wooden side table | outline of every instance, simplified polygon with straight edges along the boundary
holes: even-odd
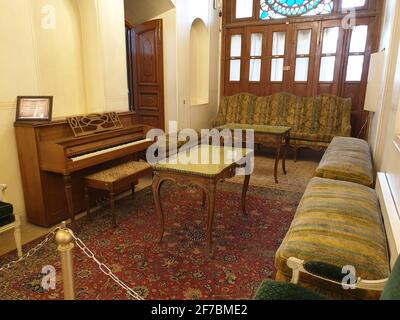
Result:
[[[278,176],[278,172],[279,162],[282,155],[282,169],[285,175],[287,174],[286,165],[286,161],[287,151],[290,145],[290,137],[291,127],[278,126],[256,125],[228,124],[217,128],[219,130],[228,129],[232,131],[235,130],[254,130],[254,142],[270,148],[275,148],[276,152],[274,171],[275,182],[279,183]]]
[[[237,148],[233,148],[236,157],[230,161],[225,161],[226,157],[224,155],[227,148],[207,145],[201,145],[174,156],[178,159],[177,164],[168,163],[169,160],[173,160],[173,157],[167,159],[167,163],[160,163],[153,166],[153,182],[152,186],[156,209],[160,217],[160,234],[159,243],[163,239],[165,228],[165,219],[162,207],[162,202],[160,196],[160,191],[162,184],[166,181],[171,181],[179,185],[188,186],[196,186],[202,190],[203,204],[208,203],[207,238],[209,252],[212,254],[213,242],[213,236],[212,238],[217,183],[233,177],[237,174],[237,169],[246,166],[242,162],[245,158],[252,155],[252,150]],[[194,152],[198,152],[199,160],[202,153],[207,152],[210,154],[213,152],[219,153],[221,161],[217,164],[184,164],[179,160],[182,154],[189,155]],[[251,172],[244,176],[244,181],[241,198],[241,205],[242,213],[246,215],[246,198]]]

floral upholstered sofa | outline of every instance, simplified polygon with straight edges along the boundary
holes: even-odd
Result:
[[[220,106],[218,114],[212,124],[214,128],[231,123],[257,125],[286,126],[292,127],[291,138],[291,144],[296,150],[300,148],[310,148],[318,150],[326,149],[334,137],[338,136],[342,136],[346,137],[351,135],[351,99],[342,98],[330,95],[322,95],[311,97],[300,97],[287,93],[277,93],[270,96],[255,96],[250,94],[243,93],[232,96],[225,96],[221,98]]]

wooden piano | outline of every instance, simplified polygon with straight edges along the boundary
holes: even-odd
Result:
[[[23,184],[26,212],[28,221],[37,225],[49,227],[69,218],[73,218],[75,214],[84,211],[83,177],[89,174],[133,159],[136,153],[146,150],[154,142],[145,136],[151,127],[144,125],[137,124],[135,113],[130,112],[114,114],[119,124],[109,128],[99,125],[104,130],[81,130],[80,125],[75,126],[80,130],[74,131],[73,121],[61,120],[48,123],[16,122],[15,128],[21,174]]]

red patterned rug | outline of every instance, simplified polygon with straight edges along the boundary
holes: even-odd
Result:
[[[243,216],[240,212],[241,185],[226,182],[218,187],[214,228],[214,255],[212,259],[206,252],[206,214],[200,206],[201,192],[195,189],[184,189],[167,184],[163,186],[162,196],[164,209],[167,217],[166,224],[166,233],[162,244],[158,245],[159,220],[154,208],[152,194],[150,188],[137,192],[135,200],[125,199],[117,202],[117,215],[119,219],[119,228],[112,229],[108,208],[100,209],[92,220],[86,217],[77,222],[76,235],[80,237],[96,255],[99,260],[107,264],[117,276],[146,299],[251,299],[262,280],[274,276],[274,255],[289,227],[301,196],[299,193],[250,186],[248,194],[248,216]],[[0,299],[63,299],[59,257],[54,239],[33,257],[18,264],[9,271],[0,272]],[[77,299],[129,299],[127,293],[100,271],[95,263],[87,258],[79,249],[74,248],[74,262]],[[56,290],[44,291],[41,285],[43,275],[40,270],[47,265],[53,265],[57,272]],[[15,252],[0,258],[0,266],[16,258]],[[24,247],[25,252],[43,239],[40,239]]]

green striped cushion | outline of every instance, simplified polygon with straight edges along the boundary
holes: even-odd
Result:
[[[316,171],[316,176],[326,178],[352,182],[361,184],[372,187],[374,182],[373,173],[373,168],[372,159],[369,146],[367,142],[360,139],[345,137],[335,137],[332,141],[322,159]]]
[[[367,187],[354,183],[318,178],[312,179],[301,201],[291,227],[276,254],[276,267],[278,272],[288,277],[292,276],[291,271],[286,264],[289,257],[295,257],[307,261],[317,261],[330,264],[341,268],[348,265],[355,266],[358,276],[366,280],[375,280],[387,278],[389,274],[389,264],[387,244],[380,209],[375,191]]]

